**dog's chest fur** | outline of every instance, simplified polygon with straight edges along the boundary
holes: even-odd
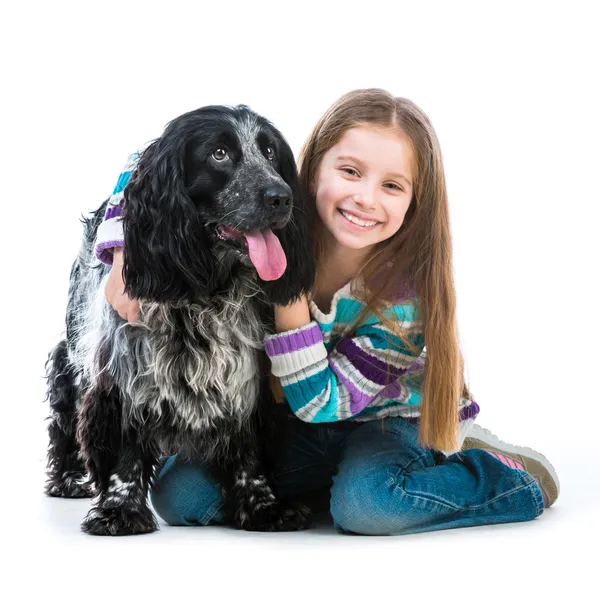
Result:
[[[141,325],[126,325],[104,299],[104,285],[99,286],[82,319],[77,321],[72,359],[83,387],[94,386],[102,369],[107,368],[120,393],[125,420],[145,424],[162,432],[177,431],[177,437],[198,434],[227,423],[239,429],[256,408],[260,382],[260,359],[262,354],[264,330],[260,320],[256,285],[252,279],[242,277],[233,281],[230,288],[220,296],[192,305],[141,302]],[[98,356],[105,356],[100,365]]]
[[[246,420],[256,406],[260,380],[259,353],[263,348],[262,338],[264,332],[259,321],[255,300],[241,292],[237,294],[232,289],[233,295],[205,305],[196,304],[181,308],[173,308],[163,304],[142,304],[143,320],[152,325],[148,334],[149,358],[148,365],[159,401],[167,404],[178,425],[185,426],[197,431],[207,429],[217,421]],[[149,407],[155,412],[160,412],[161,408],[155,404]]]

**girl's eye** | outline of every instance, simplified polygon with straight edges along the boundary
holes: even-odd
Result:
[[[348,167],[342,167],[341,170],[351,175],[358,175],[357,171],[355,169]]]
[[[219,147],[212,153],[212,157],[218,162],[222,162],[228,158],[228,154],[227,150],[223,147]]]
[[[388,184],[385,185],[389,185],[394,187],[392,188],[398,191],[402,192],[404,191],[401,187],[396,184],[392,183]]]
[[[272,161],[274,159],[275,155],[275,151],[273,147],[274,146],[268,146],[266,151],[268,160]]]

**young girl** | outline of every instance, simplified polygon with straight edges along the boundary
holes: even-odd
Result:
[[[278,406],[286,413],[285,445],[274,469],[274,487],[281,498],[303,498],[317,508],[326,500],[336,529],[363,534],[400,534],[534,519],[557,499],[560,482],[545,457],[527,448],[511,446],[472,423],[479,409],[465,383],[463,359],[459,347],[447,195],[439,142],[427,116],[414,103],[377,89],[351,91],[336,102],[318,122],[300,154],[300,179],[317,205],[316,242],[317,275],[312,293],[289,306],[275,306],[276,333],[265,337],[265,348],[277,379],[274,388],[287,403]],[[224,522],[221,491],[200,465],[175,455],[164,459],[151,498],[156,511],[169,524],[210,524]],[[136,320],[140,305],[123,293],[122,251],[114,250],[114,264],[106,290],[107,298],[125,319]],[[98,234],[98,256],[108,263],[112,258],[106,251],[123,243],[116,212],[108,214]],[[122,173],[113,197],[117,205],[135,161]]]

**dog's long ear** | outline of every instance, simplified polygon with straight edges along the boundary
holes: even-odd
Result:
[[[300,294],[308,292],[312,287],[315,275],[315,268],[313,254],[313,240],[312,229],[314,221],[314,203],[309,202],[308,191],[301,189],[293,154],[287,143],[282,143],[280,150],[280,173],[285,182],[290,186],[293,194],[293,206],[292,217],[285,228],[274,231],[275,235],[279,238],[287,259],[287,267],[282,277],[277,280],[261,283],[271,303],[280,304],[286,304],[298,298]]]
[[[209,242],[197,211],[185,190],[182,151],[159,137],[145,150],[124,192],[124,269],[125,291],[134,297],[162,301],[177,299],[192,299],[212,293],[214,282],[210,276],[213,269],[213,260],[209,248]]]

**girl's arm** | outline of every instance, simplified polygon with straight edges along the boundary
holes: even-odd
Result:
[[[284,332],[298,328],[311,323],[311,318],[307,299],[305,295],[302,295],[299,300],[288,305],[275,305],[274,309],[275,323],[275,329],[277,333]]]
[[[416,347],[412,353],[402,339],[385,328],[374,316],[358,327],[353,337],[344,339],[328,355],[319,323],[311,322],[306,297],[286,307],[275,307],[276,334],[265,337],[265,349],[271,360],[272,373],[279,378],[288,404],[300,419],[311,422],[328,422],[346,419],[358,414],[376,398],[389,384],[396,382],[404,375],[424,365],[419,361],[424,345],[421,324],[416,318],[414,306],[407,304],[393,306],[396,318],[405,325],[409,339]]]
[[[108,302],[119,314],[123,319],[132,322],[139,320],[140,312],[140,305],[138,300],[130,297],[124,290],[125,286],[122,273],[123,263],[123,252],[122,248],[114,247],[112,256],[113,262],[107,281],[105,288],[105,296]]]
[[[122,170],[112,194],[109,198],[103,221],[100,225],[97,231],[95,249],[95,254],[98,259],[105,264],[110,265],[113,263],[113,250],[118,247],[122,247],[124,243],[123,229],[122,224],[122,214],[123,192],[141,155],[141,151],[137,151],[129,156],[126,164]]]
[[[124,290],[125,284],[122,276],[124,239],[122,221],[122,209],[124,190],[141,155],[141,150],[129,156],[127,162],[120,175],[112,194],[109,199],[103,221],[98,228],[95,246],[95,255],[102,262],[108,265],[112,265],[105,288],[105,296],[108,302],[119,314],[122,318],[130,322],[139,320],[140,310],[139,301],[130,297]]]

